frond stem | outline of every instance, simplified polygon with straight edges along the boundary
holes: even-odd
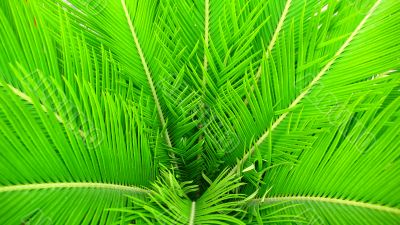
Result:
[[[237,164],[232,169],[231,173],[235,173],[239,168],[239,166],[243,164],[254,152],[257,147],[262,144],[269,135],[286,117],[289,114],[290,110],[297,106],[300,102],[310,91],[318,82],[321,78],[330,68],[339,56],[343,53],[345,49],[350,43],[362,28],[368,19],[374,12],[377,8],[381,2],[381,0],[378,0],[370,9],[367,14],[356,28],[347,39],[344,43],[335,54],[332,59],[328,62],[316,76],[300,94],[296,98],[288,107],[288,111],[280,115],[276,121],[272,124],[271,128],[266,131],[256,142]]]
[[[265,52],[265,56],[267,60],[269,56],[269,54],[273,48],[280,32],[283,26],[285,20],[289,11],[290,5],[291,7],[291,1],[293,0],[287,0],[283,11],[276,28],[271,39],[269,44]],[[262,63],[260,63],[256,73],[255,80],[254,84],[251,86],[251,90],[250,92],[251,94],[254,90],[256,84],[257,86],[257,83],[261,75],[262,69]],[[246,97],[244,101],[246,105],[248,104],[248,100]]]
[[[153,79],[148,65],[143,52],[141,46],[139,42],[138,37],[136,32],[126,5],[125,0],[121,0],[121,3],[123,7],[127,20],[130,29],[134,40],[135,44],[137,50],[147,78],[156,106],[162,127],[165,128],[164,134],[168,147],[172,148],[172,145],[168,130],[166,127],[166,123],[165,119],[156,90],[155,88]],[[170,157],[174,159],[176,158],[174,154],[175,153],[170,153]]]
[[[194,225],[195,215],[196,206],[196,202],[194,201],[193,201],[191,207],[191,211],[190,216],[189,225]]]
[[[392,207],[386,206],[370,203],[362,202],[351,200],[333,198],[325,197],[301,196],[288,196],[286,197],[275,197],[265,198],[264,200],[260,199],[255,199],[254,198],[253,203],[271,203],[283,201],[294,201],[298,202],[301,201],[305,202],[310,201],[317,202],[321,202],[337,204],[352,206],[357,207],[368,208],[366,209],[377,210],[387,212],[395,214],[400,215],[400,209]]]
[[[288,14],[291,4],[292,0],[287,0],[283,11],[276,28],[269,44],[266,50],[266,56],[268,59],[269,55],[269,54],[272,50],[277,40],[279,34],[283,26],[285,20]],[[260,63],[256,76],[256,83],[261,75],[261,65]]]
[[[34,103],[31,97],[30,97],[25,93],[16,88],[10,84],[7,84],[8,87],[12,92],[23,100],[32,105],[34,105]],[[54,115],[58,122],[62,123],[60,124],[65,124],[64,120],[63,119],[59,114],[55,113],[54,114]],[[78,132],[81,137],[85,137],[87,136],[83,130],[79,129],[78,128]],[[46,113],[50,112],[49,111],[43,104],[40,104],[40,108]],[[0,87],[5,87],[5,85],[0,82]]]
[[[204,42],[205,46],[204,47],[204,51],[205,51],[208,49],[209,43],[209,18],[210,16],[209,3],[210,5],[209,0],[205,0],[205,6],[204,25]],[[204,73],[206,73],[208,65],[208,60],[205,52],[204,53],[204,57],[203,61]],[[203,77],[203,86],[205,82],[205,74]]]
[[[144,189],[138,187],[115,184],[104,183],[78,182],[71,182],[69,183],[47,183],[27,184],[4,186],[0,187],[0,193],[7,192],[25,191],[30,190],[56,189],[64,188],[83,188],[104,189],[108,189],[127,192],[134,193],[148,193],[148,191]]]

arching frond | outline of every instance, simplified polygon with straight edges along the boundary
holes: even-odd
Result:
[[[9,224],[321,224],[396,224],[400,219],[400,126],[400,2],[395,0],[132,0],[2,0],[0,4],[0,224]]]

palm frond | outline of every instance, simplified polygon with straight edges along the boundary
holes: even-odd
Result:
[[[0,4],[0,224],[262,224],[396,224],[400,219],[400,132],[400,39],[400,2],[393,0],[280,0],[167,0],[155,1],[125,0],[115,1],[93,0],[37,0],[17,1],[4,0]]]
[[[127,214],[123,217],[127,221],[134,219],[142,219],[148,223],[171,224],[246,224],[234,216],[243,212],[238,206],[243,205],[249,199],[244,199],[244,196],[233,192],[242,185],[239,181],[241,179],[233,175],[228,175],[226,169],[215,181],[211,182],[210,187],[197,201],[191,201],[188,196],[188,193],[195,192],[198,187],[190,182],[179,183],[171,172],[163,171],[163,177],[153,184],[153,188],[148,195],[149,202],[136,197],[130,197],[135,206],[130,209],[122,209]]]
[[[7,216],[1,216],[3,223],[20,220],[31,211],[37,210],[38,205],[32,204],[28,205],[23,203],[42,198],[40,211],[51,221],[55,220],[66,221],[74,216],[76,220],[83,221],[87,213],[94,213],[92,207],[96,206],[96,214],[104,221],[112,220],[118,215],[103,210],[113,207],[121,207],[126,205],[126,199],[125,194],[146,193],[139,187],[147,186],[157,173],[154,160],[155,152],[149,149],[149,145],[146,136],[147,131],[140,122],[140,109],[116,96],[104,93],[97,95],[84,79],[64,83],[66,90],[54,79],[49,80],[39,71],[35,80],[28,73],[19,69],[14,73],[25,91],[24,93],[5,82],[1,82],[1,110],[0,114],[2,151],[1,165],[2,175],[0,191],[4,204],[1,208],[8,212],[9,207],[13,208]],[[78,212],[64,213],[62,217],[57,216],[65,209],[54,207],[62,203],[69,204],[79,199],[81,195],[87,195],[82,204],[82,209]],[[22,196],[26,196],[19,206],[22,210],[7,202]],[[66,201],[64,196],[71,196]],[[119,119],[113,122],[116,115]],[[29,221],[37,220],[29,217]],[[117,122],[118,126],[113,126]]]

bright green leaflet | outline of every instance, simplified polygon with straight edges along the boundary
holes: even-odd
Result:
[[[25,0],[5,0],[0,2],[0,224],[317,224],[400,224],[400,0],[168,0]]]

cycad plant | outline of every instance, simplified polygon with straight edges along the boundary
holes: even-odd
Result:
[[[0,0],[0,224],[281,224],[400,224],[400,0],[90,0]]]

